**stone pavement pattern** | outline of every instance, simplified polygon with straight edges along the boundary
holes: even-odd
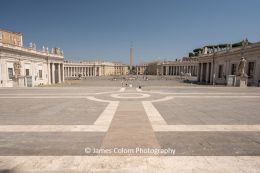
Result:
[[[134,88],[106,87],[52,88],[16,89],[0,89],[0,96],[0,121],[0,172],[6,171],[21,172],[25,171],[40,172],[148,172],[260,172],[260,119],[259,110],[260,92],[259,88],[249,88],[245,89],[235,88],[183,87],[169,87],[157,86],[145,87],[141,90]],[[93,149],[138,148],[175,149],[175,156],[158,156],[151,153],[95,153]],[[113,93],[121,97],[118,98],[112,97]],[[145,93],[148,97],[142,98]],[[90,151],[85,150],[90,147]]]
[[[134,149],[138,147],[153,148],[158,148],[160,147],[154,133],[151,125],[146,115],[141,103],[137,101],[121,101],[121,102],[116,113],[109,129],[104,139],[102,144],[102,148],[117,148]],[[132,155],[137,153],[128,153],[122,155]],[[118,154],[121,155],[123,154]]]

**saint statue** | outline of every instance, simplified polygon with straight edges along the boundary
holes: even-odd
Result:
[[[21,77],[21,64],[20,60],[13,63],[15,64],[13,65],[14,67],[15,76],[14,74],[15,78],[16,80],[20,75]]]
[[[31,41],[29,44],[29,48],[32,49],[33,47],[33,43]]]
[[[244,57],[242,57],[239,64],[238,69],[238,76],[243,77],[247,77],[246,73],[245,72],[246,61]]]

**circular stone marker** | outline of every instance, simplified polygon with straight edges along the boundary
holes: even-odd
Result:
[[[115,98],[130,99],[128,98],[132,99],[141,98],[147,98],[151,96],[149,94],[137,93],[121,93],[119,94],[111,94],[110,96]]]

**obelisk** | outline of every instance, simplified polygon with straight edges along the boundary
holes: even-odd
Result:
[[[133,48],[131,46],[130,51],[130,72],[132,72],[133,58]]]

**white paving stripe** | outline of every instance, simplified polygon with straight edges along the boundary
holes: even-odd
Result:
[[[159,102],[166,101],[170,100],[174,98],[173,96],[168,96],[160,99],[154,100],[150,101],[152,102]]]
[[[40,95],[49,96],[75,96],[80,95],[78,96],[85,95],[94,95],[99,94],[114,93],[118,92],[122,89],[120,87],[120,90],[109,91],[101,92],[90,92],[74,93],[0,93],[0,96],[42,96]]]
[[[208,92],[202,93],[204,92],[197,93],[193,92],[195,93],[180,92],[176,93],[177,92],[169,92],[153,91],[149,91],[141,90],[144,92],[157,94],[168,95],[234,95],[238,96],[242,95],[240,96],[246,95],[246,96],[250,95],[255,96],[260,96],[258,92],[252,93],[248,93],[238,92],[240,93],[234,92],[214,92],[212,93]]]
[[[87,96],[89,97],[84,97],[86,98],[93,101],[102,102],[107,102],[108,103],[113,102],[113,101],[101,99],[96,98],[92,96]]]
[[[79,96],[86,95],[84,96],[93,95],[97,94],[95,93],[89,93],[83,92],[85,93],[74,93],[68,94],[70,93],[66,94],[64,93],[60,93],[50,94],[52,93],[44,94],[31,94],[33,93],[23,94],[19,93],[15,94],[0,94],[0,96]]]
[[[94,126],[101,127],[105,126],[107,129],[106,128],[106,132],[109,127],[111,123],[116,111],[119,104],[119,102],[117,101],[111,101],[107,107],[95,122],[94,125]]]
[[[16,94],[18,95],[14,94],[6,94],[0,95],[0,99],[11,98],[15,98],[13,99],[20,98],[85,98],[89,96],[105,94],[117,93],[119,91],[114,91],[116,92],[108,92],[94,93],[86,94],[88,93],[82,94],[74,94],[76,95],[72,94],[71,95],[69,94]]]
[[[207,96],[199,95],[197,96],[174,96],[174,98],[205,98],[207,99],[212,98],[216,99],[217,98],[222,98],[220,99],[227,98],[260,98],[260,96],[247,96],[241,95],[237,96],[239,95],[233,96],[223,96],[225,95],[221,96],[213,96],[215,95],[211,96]]]
[[[240,131],[260,131],[260,125],[152,125],[154,131],[162,131],[160,132],[167,131],[177,131],[175,132],[182,131],[212,131],[216,132],[223,131],[233,132]]]
[[[120,90],[116,91],[106,92],[101,92],[95,93],[95,95],[108,94],[120,92]]]
[[[158,111],[153,105],[150,101],[142,101],[143,106],[148,117],[148,118],[150,121],[153,127],[153,125],[167,125],[167,123],[166,122]]]
[[[138,92],[142,92],[142,89],[138,88],[136,88],[137,93]]]
[[[120,90],[114,91],[103,92],[91,93],[82,93],[64,94],[65,93],[57,94],[30,94],[32,93],[24,94],[0,94],[0,99],[3,98],[84,98],[88,96],[98,95],[105,94],[109,94],[113,93],[124,92],[125,90],[125,88],[120,88]]]
[[[125,93],[123,94],[111,94],[110,96],[114,98],[126,99],[130,99],[128,98],[132,99],[147,98],[151,96],[149,94],[137,93],[139,94],[133,93]]]
[[[31,172],[35,173],[44,172],[92,172],[99,172],[97,173],[106,172],[137,172],[148,173],[152,172],[163,173],[170,173],[174,172],[183,173],[204,173],[209,172],[220,173],[259,173],[260,167],[260,156],[166,156],[162,157],[154,156],[0,156],[0,169],[5,170],[11,170],[15,172]]]
[[[68,98],[73,99],[84,98],[89,97],[85,95],[85,96],[83,95],[81,96],[0,96],[0,99],[53,99]]]
[[[86,125],[0,125],[0,132],[103,132],[107,131],[107,127],[105,126]]]
[[[120,88],[119,92],[123,92],[127,89],[125,87],[121,87],[123,88]]]
[[[138,88],[136,88],[137,92],[143,92],[152,93],[163,94],[172,95],[177,98],[203,98],[260,98],[260,95],[256,95],[259,93],[232,93],[228,92],[224,93],[164,93],[158,92],[144,91]],[[67,94],[61,93],[63,94],[30,94],[32,93],[24,94],[0,94],[0,99],[9,98],[84,98],[90,96],[98,95],[103,94],[109,94],[113,93],[124,92],[126,88],[123,87],[118,91],[105,92],[93,93],[86,93],[80,94],[76,93],[71,94]]]
[[[119,103],[118,101],[110,101],[94,98],[96,97],[83,97],[93,101],[104,102],[109,102],[109,103],[105,109],[98,118],[95,122],[94,125],[0,125],[0,132],[106,132],[108,129],[114,116]]]

